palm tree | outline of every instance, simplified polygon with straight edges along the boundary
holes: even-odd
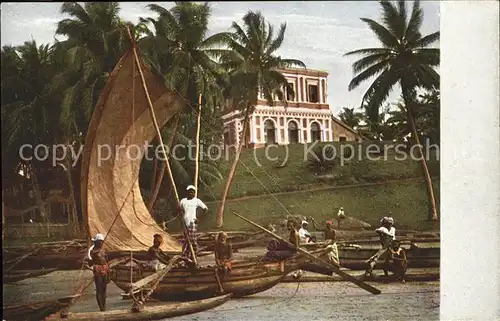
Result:
[[[372,119],[376,119],[378,115],[378,110],[396,84],[400,85],[407,112],[407,117],[412,130],[412,135],[420,153],[421,165],[426,179],[429,202],[429,220],[438,220],[435,198],[431,179],[419,140],[414,117],[414,103],[417,89],[421,88],[429,90],[439,87],[440,80],[439,75],[433,68],[439,65],[439,48],[426,48],[439,39],[441,33],[437,32],[424,36],[419,32],[423,21],[423,12],[418,1],[414,1],[411,16],[408,20],[405,1],[398,1],[397,7],[388,1],[381,1],[383,25],[368,18],[361,18],[375,34],[382,44],[382,48],[370,48],[351,51],[345,55],[361,55],[365,56],[353,64],[353,70],[356,75],[351,81],[348,88],[352,90],[373,76],[377,76],[362,98],[362,103],[367,102],[366,113]]]
[[[241,137],[227,180],[217,218],[217,226],[222,226],[225,203],[245,140],[248,127],[248,118],[253,109],[257,104],[259,93],[263,94],[269,105],[273,106],[275,95],[279,100],[284,101],[283,88],[293,93],[293,89],[279,70],[283,68],[295,66],[306,67],[302,61],[293,59],[284,59],[276,55],[276,51],[280,48],[284,40],[286,24],[282,24],[275,38],[274,29],[271,24],[267,24],[260,12],[249,11],[243,18],[243,28],[235,22],[232,23],[233,32],[227,40],[227,44],[231,51],[220,56],[221,64],[230,72],[230,86],[227,92],[233,100],[233,106],[243,111],[244,117]]]
[[[150,18],[146,19],[142,18],[140,23],[153,26],[145,32],[146,36],[139,41],[139,45],[144,49],[145,55],[152,66],[162,74],[166,81],[167,86],[175,90],[188,100],[187,114],[193,114],[191,107],[198,105],[198,97],[200,93],[204,98],[202,102],[203,109],[202,113],[203,121],[213,123],[213,118],[209,118],[213,111],[223,98],[221,94],[224,83],[224,71],[214,59],[226,51],[212,48],[220,45],[228,37],[227,33],[221,33],[208,36],[208,20],[210,16],[210,8],[207,3],[202,5],[189,2],[181,2],[169,10],[155,4],[146,6],[158,15],[157,19]],[[183,117],[179,115],[174,121],[172,133],[168,140],[168,146],[172,145],[175,138],[180,134],[186,137],[193,137],[193,126],[188,126],[193,120],[189,117]],[[154,170],[152,194],[149,203],[149,208],[152,209],[157,198],[167,166],[164,162],[156,174]],[[179,162],[172,160],[172,170],[176,170],[181,179],[186,180],[192,170],[184,168]],[[187,162],[183,165],[192,167],[192,163]]]
[[[363,114],[359,112],[355,112],[353,108],[343,107],[339,114],[339,116],[340,120],[352,128],[355,129],[358,127],[363,117]]]
[[[109,75],[122,55],[128,43],[125,24],[119,17],[119,2],[93,2],[82,5],[75,2],[61,4],[61,13],[71,17],[62,20],[57,24],[56,34],[67,36],[67,40],[56,44],[62,51],[66,51],[65,61],[66,69],[53,79],[53,85],[58,91],[61,86],[66,89],[63,95],[61,121],[63,125],[73,127],[76,132],[86,133],[89,121],[100,94],[106,83]]]
[[[47,44],[38,46],[36,42],[33,40],[25,42],[23,46],[13,47],[3,47],[2,52],[2,62],[6,68],[2,70],[2,94],[7,94],[2,101],[2,159],[10,170],[18,170],[20,164],[26,164],[30,171],[34,195],[41,214],[44,219],[48,219],[37,179],[38,171],[43,167],[50,166],[49,162],[35,158],[31,155],[20,155],[21,146],[28,143],[33,147],[39,144],[47,146],[57,143],[60,132],[57,118],[52,116],[59,114],[57,99],[52,93],[47,90],[47,85],[56,72],[51,56],[52,48]],[[31,162],[24,158],[31,156]]]
[[[198,97],[200,93],[204,98],[202,102],[203,110],[203,121],[213,123],[213,118],[207,118],[222,99],[221,93],[224,76],[223,70],[213,59],[225,51],[212,48],[218,45],[228,36],[224,33],[208,36],[208,20],[210,16],[210,8],[207,3],[202,5],[189,2],[181,2],[169,10],[161,6],[153,4],[146,6],[152,11],[158,14],[158,18],[141,19],[141,23],[153,26],[146,32],[146,36],[139,41],[139,45],[143,48],[146,56],[152,66],[162,74],[166,81],[167,86],[175,90],[188,100],[187,114],[193,114],[191,107],[198,105]],[[185,137],[193,137],[193,127],[188,125],[192,122],[190,117],[183,117],[174,119],[173,129],[167,143],[170,147],[173,143],[175,138],[181,134]],[[149,201],[149,208],[152,209],[158,196],[165,172],[168,167],[163,162],[157,174],[153,171],[154,176],[151,197]],[[172,164],[172,171],[175,167],[183,180],[191,170],[184,168],[178,162]],[[192,164],[188,162],[183,166],[191,166]]]

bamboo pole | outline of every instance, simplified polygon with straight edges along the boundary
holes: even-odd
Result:
[[[317,261],[321,263],[345,280],[353,283],[367,291],[373,294],[380,294],[381,292],[380,290],[352,276],[340,270],[339,267],[329,263],[319,258],[299,247],[298,246],[297,250],[312,259]],[[293,244],[282,238],[276,234],[270,231],[248,219],[234,212],[233,214],[247,222],[257,227],[279,240],[289,245],[290,247],[295,248]]]
[[[199,155],[200,151],[199,144],[199,140],[201,124],[201,110],[202,96],[203,95],[199,94],[198,105],[198,114],[197,125],[196,140],[196,144],[195,165],[195,172],[194,179],[195,193],[195,197],[199,196],[198,195],[198,186],[199,166]]]
[[[128,33],[133,46],[132,48],[134,56],[141,79],[141,83],[145,92],[146,97],[148,104],[150,112],[156,132],[159,138],[163,153],[166,157],[167,155],[161,134],[156,117],[154,112],[154,108],[152,103],[142,70],[134,41],[130,31],[130,27],[127,27]],[[177,204],[180,201],[178,192],[175,186],[175,182],[172,173],[168,160],[166,160],[166,164],[173,187],[176,200]],[[190,238],[188,237],[187,228],[182,220],[179,215],[182,225],[185,232],[187,241],[192,254],[193,254],[193,259],[196,265],[197,263],[196,254],[195,254]]]

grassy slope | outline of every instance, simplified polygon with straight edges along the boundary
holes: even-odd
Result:
[[[276,196],[277,200],[271,196],[255,199],[230,201],[226,205],[224,219],[224,230],[245,230],[254,228],[232,214],[234,211],[265,226],[287,214],[286,210],[294,215],[314,216],[318,222],[334,218],[339,207],[343,206],[347,215],[355,217],[374,225],[378,224],[380,217],[387,215],[388,211],[391,211],[398,229],[434,230],[439,228],[439,223],[427,222],[427,198],[424,181],[393,183],[384,185],[299,193]],[[202,221],[201,230],[216,230],[215,219],[219,202],[209,203],[211,209],[209,217]],[[434,181],[435,193],[439,196],[439,180]]]
[[[266,197],[228,202],[225,209],[224,230],[250,229],[250,226],[230,213],[235,211],[255,221],[266,225],[277,218],[287,214],[280,201],[291,214],[313,216],[321,220],[335,217],[338,207],[343,206],[347,214],[377,225],[380,217],[391,211],[396,219],[398,228],[426,230],[439,228],[438,223],[427,222],[427,199],[425,183],[421,181],[391,183],[384,185],[299,193]],[[289,160],[285,168],[276,168],[276,162],[265,158],[265,149],[243,152],[230,193],[229,198],[256,195],[267,195],[272,192],[295,191],[321,187],[328,187],[422,177],[420,163],[412,160],[396,160],[393,153],[388,153],[387,159],[376,161],[357,156],[343,166],[338,166],[329,172],[334,177],[319,179],[308,166],[304,145],[295,145],[288,148]],[[225,181],[217,184],[208,191],[199,195],[206,201],[220,199]],[[210,216],[201,226],[201,230],[215,229],[215,217],[220,203],[212,202]],[[431,159],[428,164],[432,176],[439,175],[439,162]],[[278,149],[269,149],[270,157],[285,156],[286,151],[283,146]],[[436,177],[434,183],[437,200],[439,207],[439,182]],[[222,167],[223,173],[227,173],[231,162],[223,162]],[[335,143],[336,151],[340,150],[339,145]],[[361,147],[362,154],[365,147]],[[257,160],[261,165],[257,166]]]
[[[388,154],[387,160],[369,160],[364,157],[358,160],[358,156],[353,160],[347,162],[342,166],[338,166],[326,174],[334,174],[334,178],[320,180],[308,166],[307,155],[304,145],[294,145],[288,149],[288,164],[283,168],[276,168],[277,161],[268,160],[265,156],[265,149],[259,149],[242,153],[241,160],[237,168],[232,187],[229,194],[229,198],[267,194],[271,192],[277,192],[303,190],[325,186],[338,186],[372,182],[376,182],[407,178],[418,177],[422,176],[420,164],[409,159],[405,160],[395,160],[393,154]],[[218,183],[207,191],[201,193],[201,197],[205,200],[219,200],[226,182],[225,180]],[[287,151],[284,146],[277,148],[269,149],[269,158],[279,156],[284,157]],[[437,176],[439,172],[439,162],[435,160],[429,160],[428,165],[432,175]],[[221,167],[222,174],[226,177],[232,160],[222,162]],[[337,150],[341,150],[336,143]]]

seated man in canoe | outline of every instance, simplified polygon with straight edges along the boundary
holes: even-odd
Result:
[[[407,268],[407,261],[406,254],[403,248],[400,247],[400,241],[394,240],[387,256],[384,266],[384,272],[387,277],[389,271],[393,272],[395,278],[405,284],[405,279]]]
[[[155,272],[163,268],[169,264],[167,255],[163,252],[160,248],[163,242],[163,237],[159,234],[155,234],[153,237],[153,246],[152,246],[148,249],[148,253],[150,260],[150,267]]]
[[[220,231],[217,236],[214,248],[215,259],[218,271],[222,271],[225,277],[231,270],[232,268],[232,261],[233,255],[232,246],[228,239],[227,233]]]
[[[308,222],[304,220],[301,222],[301,226],[299,230],[298,229],[300,243],[302,244],[309,243],[313,243],[313,239],[311,235],[307,229],[308,229]]]
[[[283,260],[289,258],[293,256],[297,253],[297,249],[300,245],[300,242],[298,230],[298,224],[292,220],[288,220],[287,224],[287,228],[289,231],[289,236],[288,241],[295,246],[291,248],[287,243],[272,239],[269,243],[267,247],[268,251],[263,259],[266,261],[276,261]]]
[[[382,226],[374,231],[379,235],[382,248],[378,252],[367,260],[368,265],[364,275],[366,277],[372,276],[372,271],[377,262],[378,259],[382,259],[385,260],[389,254],[389,249],[391,246],[392,242],[396,239],[395,235],[394,220],[392,217],[383,217],[380,222]]]
[[[183,223],[185,226],[184,231],[185,243],[183,246],[183,256],[188,259],[192,265],[196,259],[196,254],[198,249],[197,236],[197,226],[199,220],[197,216],[197,209],[200,208],[205,212],[207,212],[208,208],[199,198],[195,197],[195,188],[193,185],[189,185],[186,189],[187,193],[187,197],[182,199],[179,204],[179,214],[183,219]],[[194,253],[192,253],[190,248],[189,243],[191,243]]]

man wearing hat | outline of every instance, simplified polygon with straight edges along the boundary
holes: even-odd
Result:
[[[93,267],[94,280],[96,289],[96,298],[100,311],[106,311],[106,299],[107,283],[109,283],[109,267],[106,254],[103,248],[104,239],[105,239],[104,235],[98,232],[92,240],[94,244],[90,248],[88,252],[89,265]]]
[[[185,235],[186,241],[183,247],[183,255],[188,258],[194,261],[198,246],[196,234],[197,230],[198,219],[197,214],[197,209],[200,208],[206,213],[208,209],[206,205],[198,198],[195,195],[196,190],[193,185],[189,185],[186,189],[187,193],[187,197],[182,199],[179,204],[179,215],[182,215],[183,221],[186,227],[187,235]],[[187,238],[191,241],[192,246],[195,253],[191,253],[191,252]]]
[[[379,235],[382,247],[379,251],[368,260],[367,259],[368,266],[365,272],[365,276],[371,276],[374,265],[375,266],[378,259],[382,259],[389,255],[389,251],[392,243],[396,238],[395,236],[394,219],[391,217],[383,217],[380,222],[382,226],[374,231]]]
[[[311,236],[307,229],[308,227],[308,222],[304,220],[301,223],[301,227],[298,232],[299,234],[301,244],[302,243],[309,243],[311,240]]]

